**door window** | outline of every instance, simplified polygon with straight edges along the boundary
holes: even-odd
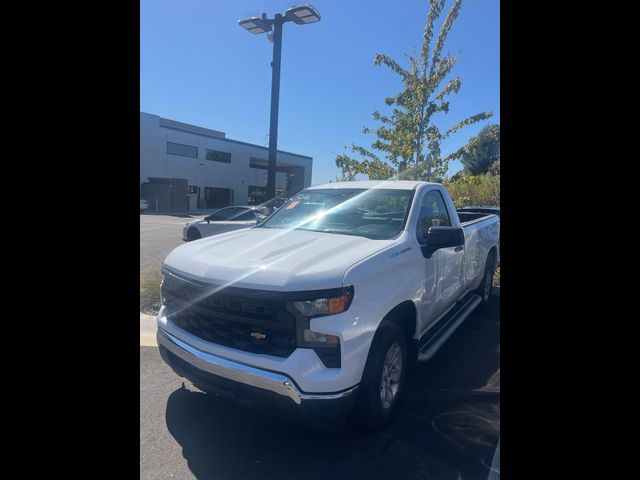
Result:
[[[256,218],[254,213],[250,210],[246,210],[238,215],[230,219],[230,220],[239,221],[246,221],[255,220]]]
[[[236,215],[241,214],[243,210],[238,208],[224,208],[215,213],[211,216],[213,220],[219,221],[228,220],[233,220]]]
[[[429,229],[433,226],[451,226],[450,218],[446,208],[444,200],[441,193],[437,190],[433,190],[428,192],[424,195],[418,220],[417,231],[418,240],[422,243],[426,237]]]

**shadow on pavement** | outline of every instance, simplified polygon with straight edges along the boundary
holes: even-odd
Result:
[[[500,362],[498,297],[493,297],[488,312],[472,315],[449,340],[437,355],[425,364],[420,364],[409,374],[404,398],[395,421],[381,432],[365,433],[352,428],[336,433],[323,432],[272,418],[268,415],[242,407],[226,399],[186,389],[175,390],[169,397],[166,409],[166,420],[169,431],[181,446],[183,455],[196,478],[234,479],[243,478],[315,478],[325,480],[329,478],[411,479],[418,478],[441,479],[486,479],[499,435],[499,376]]]

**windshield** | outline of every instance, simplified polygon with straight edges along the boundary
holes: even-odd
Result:
[[[262,224],[259,228],[295,229],[361,236],[377,239],[386,239],[394,237],[402,230],[413,192],[409,190],[375,189],[318,189],[303,191],[290,200]]]

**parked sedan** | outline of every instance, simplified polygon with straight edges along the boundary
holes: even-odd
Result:
[[[262,220],[266,217],[264,209],[259,206],[232,206],[223,208],[201,220],[197,220],[186,224],[183,230],[183,241],[190,241],[230,231],[247,228],[255,226],[257,222]]]

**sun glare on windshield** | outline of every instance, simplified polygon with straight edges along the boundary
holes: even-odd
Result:
[[[407,190],[377,189],[314,189],[302,193],[293,198],[259,227],[293,230],[304,230],[347,235],[363,236],[374,239],[386,239],[395,237],[402,230],[410,203],[412,191]]]

